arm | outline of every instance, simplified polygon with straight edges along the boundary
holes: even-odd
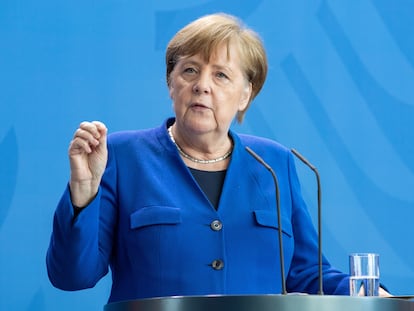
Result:
[[[288,277],[288,290],[299,292],[316,293],[318,289],[318,238],[305,203],[302,197],[298,178],[292,155],[289,155],[289,174],[292,202],[292,224],[295,242],[295,249],[290,271]],[[324,256],[323,261],[323,277],[324,291],[327,294],[344,295],[349,295],[349,276],[333,268]]]
[[[110,251],[108,247],[100,247],[111,243],[102,240],[103,236],[99,234],[99,220],[101,196],[101,191],[99,191],[95,199],[74,219],[74,212],[70,197],[69,186],[64,193],[59,203],[54,216],[53,230],[47,255],[47,266],[49,278],[53,285],[58,288],[65,290],[75,290],[93,287],[101,277],[103,277],[108,271],[108,260]]]
[[[97,130],[101,123],[94,127],[94,123],[82,123],[70,145],[69,152],[71,167],[71,180],[59,203],[54,216],[53,231],[47,255],[47,267],[49,277],[54,286],[66,290],[76,290],[94,286],[98,280],[108,272],[108,265],[112,247],[113,228],[116,220],[113,192],[107,191],[113,186],[101,179],[106,164],[106,128],[101,127],[101,133],[87,130],[92,126]],[[114,183],[113,166],[105,171],[106,180],[110,180]],[[74,204],[83,207],[82,212],[75,216]]]

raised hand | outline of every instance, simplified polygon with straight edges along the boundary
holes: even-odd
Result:
[[[107,163],[107,128],[102,122],[96,121],[91,122],[82,122],[76,131],[69,147],[69,155],[71,175],[70,176],[70,183],[71,197],[73,205],[79,207],[84,207],[95,197],[103,174]]]

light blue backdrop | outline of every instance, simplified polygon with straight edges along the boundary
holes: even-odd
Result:
[[[414,251],[412,245],[414,209],[414,143],[414,42],[412,35],[414,28],[414,1],[361,0],[227,1],[155,1],[150,3],[128,0],[77,1],[45,0],[1,0],[0,7],[0,310],[101,310],[107,299],[110,283],[108,276],[93,289],[77,292],[64,292],[51,287],[46,275],[45,256],[51,230],[54,208],[68,180],[67,148],[73,132],[81,121],[98,119],[106,123],[110,131],[158,126],[172,112],[164,77],[164,53],[167,42],[176,31],[190,21],[207,13],[222,11],[237,15],[261,34],[267,48],[270,68],[267,83],[250,110],[243,125],[233,127],[238,131],[269,137],[300,151],[318,168],[322,177],[324,218],[324,251],[336,266],[347,271],[348,253],[358,251],[374,251],[380,253],[382,280],[394,294],[414,294]],[[309,208],[316,219],[316,189],[314,175],[298,161],[298,169]]]

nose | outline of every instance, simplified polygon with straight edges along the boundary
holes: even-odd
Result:
[[[205,73],[201,73],[199,76],[199,77],[195,82],[193,86],[193,92],[197,94],[209,94],[211,91],[211,80],[209,74]]]

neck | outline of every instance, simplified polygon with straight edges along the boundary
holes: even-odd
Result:
[[[194,152],[194,149],[192,150],[193,152],[187,151],[187,149],[182,147],[181,143],[179,143],[180,139],[176,140],[176,131],[174,125],[168,128],[168,132],[171,139],[177,148],[180,154],[185,160],[193,163],[198,165],[196,166],[210,165],[226,161],[227,162],[231,155],[233,148],[231,141],[230,146],[225,152],[218,156],[214,156],[211,154],[202,153],[198,152]],[[201,155],[195,155],[196,153]]]

